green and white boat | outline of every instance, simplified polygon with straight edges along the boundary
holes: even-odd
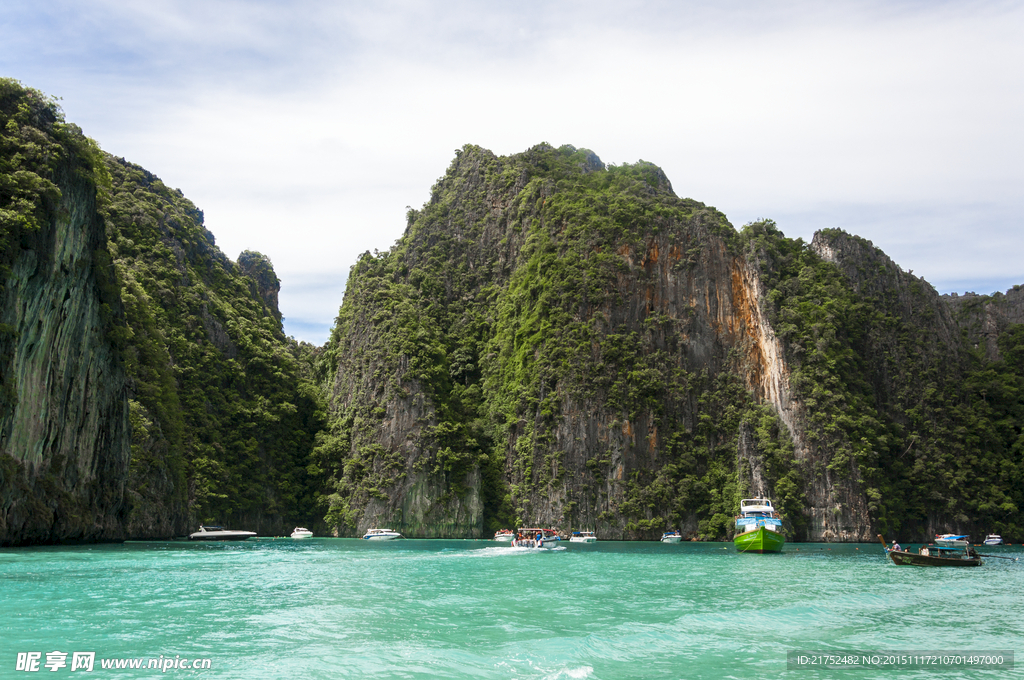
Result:
[[[740,514],[736,519],[736,532],[734,538],[734,545],[739,552],[752,552],[757,553],[780,552],[785,542],[784,536],[782,532],[782,521],[769,499],[765,498],[741,499]]]

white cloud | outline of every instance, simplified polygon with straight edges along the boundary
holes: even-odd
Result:
[[[232,258],[247,247],[268,254],[283,281],[282,306],[288,332],[319,344],[341,304],[337,290],[360,251],[388,248],[404,229],[405,205],[420,205],[458,147],[471,142],[507,155],[544,141],[590,147],[608,162],[649,160],[663,166],[678,193],[719,207],[738,225],[761,216],[775,217],[786,234],[808,238],[817,227],[840,226],[867,239],[938,286],[1007,287],[1024,279],[1020,266],[1005,253],[1022,252],[1024,234],[1020,227],[1024,104],[1024,9],[1014,4],[852,3],[822,7],[815,3],[530,3],[383,4],[240,2],[63,3],[50,10],[19,2],[0,21],[0,56],[12,77],[62,98],[67,113],[106,149],[149,168],[202,207],[222,249]]]

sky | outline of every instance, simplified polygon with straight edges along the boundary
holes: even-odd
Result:
[[[406,207],[420,207],[458,149],[469,142],[507,156],[542,142],[592,149],[606,163],[650,161],[664,168],[677,194],[716,207],[736,226],[770,217],[787,236],[809,241],[818,228],[837,227],[870,240],[900,265],[944,292],[1003,292],[1024,279],[1024,2],[688,2],[609,2],[598,0],[387,2],[216,0],[5,0],[0,17],[0,74],[58,98],[66,116],[106,151],[143,166],[200,207],[219,247],[233,260],[246,248],[269,256],[281,281],[280,303],[286,334],[319,345],[326,341],[341,303],[348,271],[362,251],[388,250],[404,232]]]

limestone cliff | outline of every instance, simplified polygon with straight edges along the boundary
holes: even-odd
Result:
[[[284,337],[276,300],[280,285],[269,258],[257,252],[243,251],[237,264],[224,255],[205,226],[202,211],[152,173],[123,159],[105,156],[111,182],[101,209],[121,287],[130,335],[125,349],[131,387],[132,459],[128,490],[131,501],[128,536],[162,538],[190,533],[200,523],[221,523],[267,534],[287,534],[297,524],[315,527],[313,487],[306,469],[314,435],[319,428],[317,395],[301,374],[297,348]]]
[[[283,318],[279,308],[280,282],[269,259],[260,253],[246,250],[239,255],[237,262],[239,269],[254,282],[253,293],[263,300],[267,307],[279,322]]]
[[[276,301],[280,284],[267,257],[246,250],[237,265],[221,253],[203,222],[203,213],[182,195],[142,168],[106,154],[65,120],[56,102],[9,79],[0,79],[0,544],[180,537],[201,522],[234,524],[266,534],[283,534],[297,524],[315,526],[315,481],[307,471],[309,449],[320,426],[319,396],[303,375],[303,348],[285,338]]]
[[[1003,293],[995,293],[991,295],[980,295],[973,293],[943,295],[943,299],[950,309],[958,325],[964,332],[970,346],[983,349],[985,356],[991,361],[998,361],[1001,357],[998,345],[998,338],[1013,324],[1024,324],[1024,286],[1017,285]]]
[[[597,530],[603,538],[649,539],[674,526],[693,539],[727,539],[740,497],[767,493],[783,511],[791,539],[869,541],[878,530],[917,540],[938,532],[1001,533],[1019,542],[1024,530],[1024,293],[1017,286],[1004,294],[941,296],[864,239],[824,229],[809,243],[788,238],[768,219],[736,229],[714,208],[676,195],[663,171],[648,162],[607,167],[592,151],[542,145],[504,158],[472,145],[461,149],[421,210],[409,210],[406,233],[388,252],[365,253],[353,267],[331,340],[322,350],[285,339],[278,304],[280,284],[268,257],[246,250],[235,264],[218,249],[199,209],[144,168],[102,153],[41,94],[0,78],[0,544],[174,536],[211,520],[278,535],[298,523],[349,537],[383,524],[418,537],[483,537],[499,528],[526,524]]]
[[[75,128],[64,125],[55,106],[36,93],[4,80],[0,94],[0,129],[5,139],[3,168],[24,190],[3,206],[5,275],[0,302],[3,407],[0,413],[0,544],[41,543],[74,540],[122,539],[127,511],[125,488],[129,459],[128,399],[122,357],[124,321],[107,249],[104,227],[96,212],[95,149]],[[30,182],[53,187],[44,195],[24,191]],[[25,205],[23,220],[13,217]]]
[[[521,522],[597,528],[607,538],[653,537],[675,522],[691,527],[694,536],[724,531],[740,494],[734,458],[739,417],[755,404],[744,386],[766,393],[784,390],[779,352],[754,314],[757,293],[748,283],[753,275],[729,243],[736,233],[720,213],[692,200],[676,198],[665,175],[651,164],[606,168],[592,152],[542,146],[502,159],[474,146],[462,150],[422,211],[411,211],[406,236],[388,253],[364,256],[353,269],[338,323],[328,348],[334,416],[332,431],[317,455],[336,471],[331,519],[344,534],[385,523],[413,535],[484,535],[500,524]],[[744,381],[740,368],[757,365]],[[778,479],[787,464],[781,461],[773,472]],[[433,497],[413,489],[435,488]]]
[[[739,497],[766,492],[783,508],[792,537],[799,540],[872,541],[876,531],[901,531],[908,537],[961,528],[1019,531],[1019,429],[991,427],[1019,407],[1010,395],[993,411],[990,379],[968,350],[949,303],[864,240],[833,229],[817,233],[811,244],[785,238],[769,220],[748,225],[738,234],[717,210],[675,195],[665,174],[649,163],[606,168],[591,151],[541,146],[503,158],[474,146],[462,148],[422,209],[410,211],[406,234],[389,252],[364,255],[353,268],[337,324],[319,365],[330,394],[332,419],[313,456],[329,481],[327,524],[346,536],[383,523],[415,536],[484,536],[502,525],[539,524],[594,529],[607,538],[651,538],[673,525],[695,538],[728,537]],[[1014,305],[999,300],[987,317],[1003,331],[1015,328]],[[1014,395],[1016,374],[997,367],[1008,382],[999,394]]]

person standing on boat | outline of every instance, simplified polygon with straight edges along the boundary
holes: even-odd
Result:
[[[892,549],[894,551],[901,551],[901,547],[894,539]]]

